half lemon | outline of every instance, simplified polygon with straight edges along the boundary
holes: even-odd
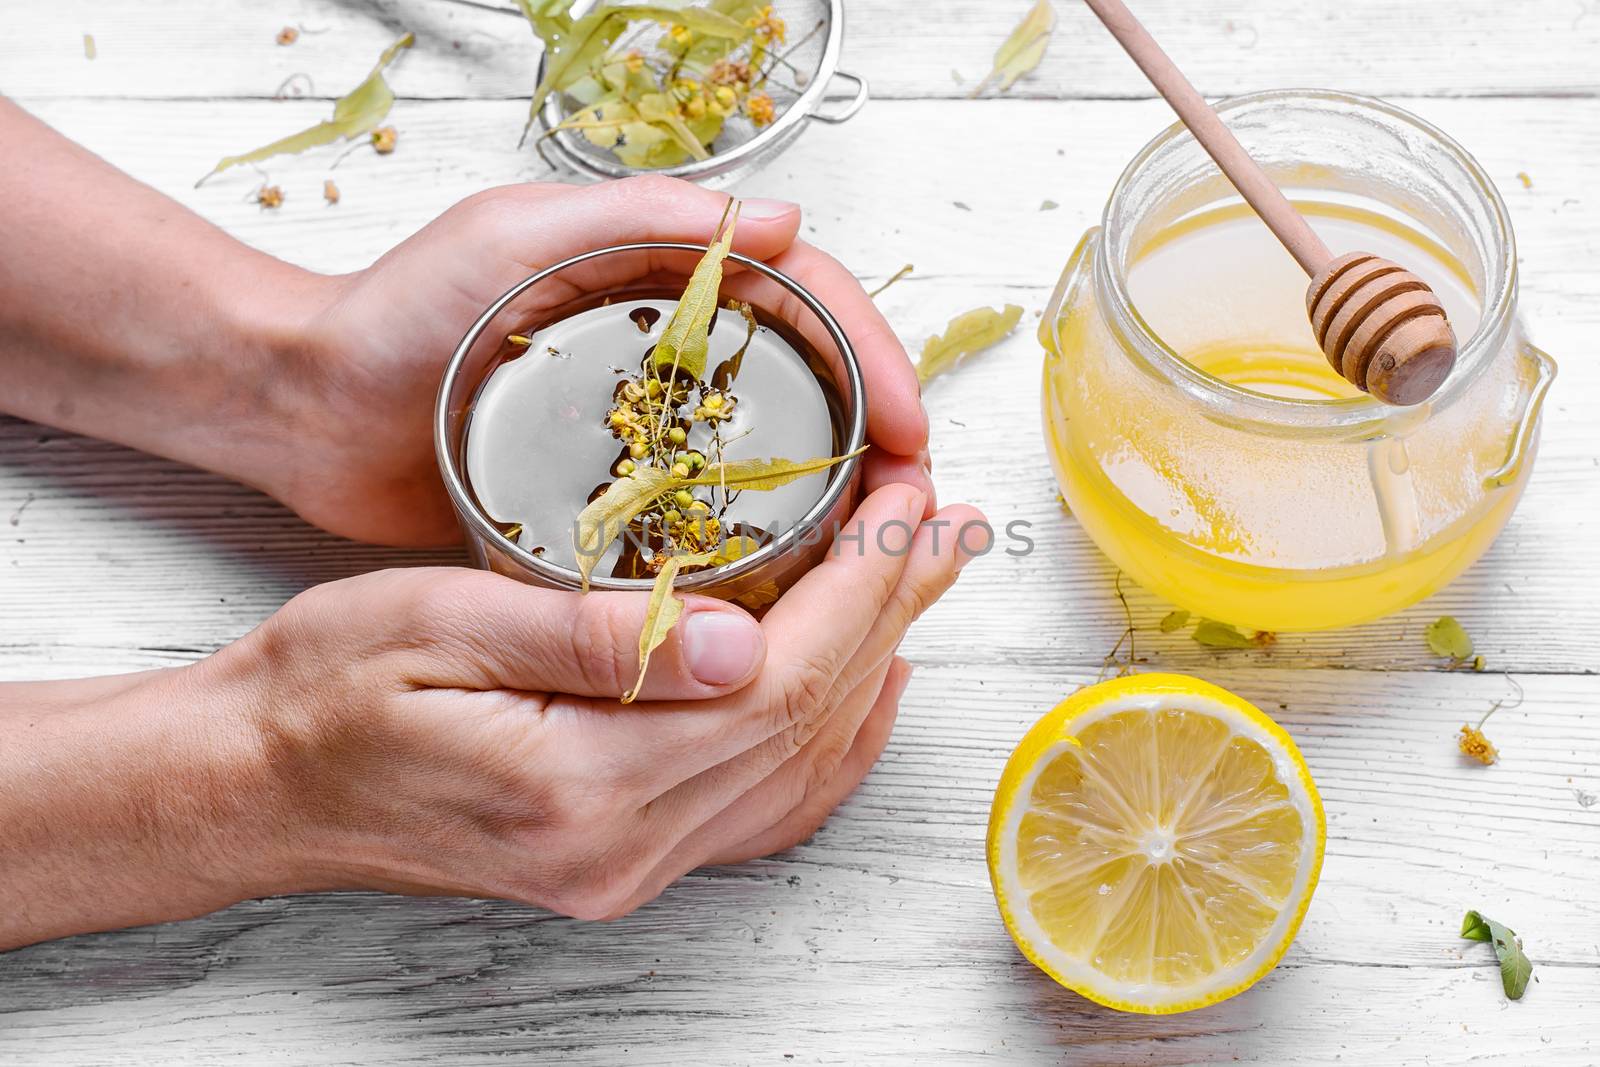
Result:
[[[1190,1010],[1225,1000],[1251,986],[1277,964],[1298,931],[1319,876],[1325,843],[1325,814],[1310,772],[1289,734],[1261,711],[1228,691],[1188,676],[1146,673],[1083,688],[1033,725],[1006,764],[992,807],[986,846],[990,875],[1002,918],[1023,953],[1057,982],[1103,1005],[1126,1011],[1160,1014]]]

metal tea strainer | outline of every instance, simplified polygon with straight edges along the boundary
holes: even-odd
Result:
[[[869,99],[866,80],[837,69],[843,38],[843,0],[773,0],[774,12],[788,23],[788,43],[777,51],[782,60],[766,88],[775,105],[775,120],[758,130],[743,116],[731,117],[711,149],[711,157],[664,168],[641,168],[624,165],[608,150],[592,143],[578,131],[563,130],[550,134],[573,111],[561,93],[552,93],[539,114],[536,145],[542,157],[553,167],[593,179],[621,178],[646,173],[658,173],[719,186],[728,185],[764,166],[796,139],[811,120],[837,124],[854,116]],[[835,79],[852,84],[852,95],[830,108],[827,95]],[[579,0],[571,10],[576,17],[595,5],[595,0]],[[541,57],[538,77],[542,80],[545,60]]]

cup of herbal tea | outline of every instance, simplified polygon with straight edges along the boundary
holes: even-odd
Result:
[[[537,585],[560,589],[673,590],[713,595],[759,611],[821,559],[858,501],[860,454],[865,444],[865,398],[861,372],[849,339],[829,311],[799,283],[764,263],[730,252],[733,221],[727,218],[710,246],[655,241],[610,247],[572,257],[524,279],[489,306],[463,337],[446,369],[436,405],[435,440],[439,465],[476,566]]]

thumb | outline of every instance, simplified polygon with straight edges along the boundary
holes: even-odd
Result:
[[[640,667],[639,643],[650,599],[647,593],[603,592],[579,593],[535,588],[498,575],[482,574],[482,579],[459,584],[443,613],[435,613],[428,627],[438,635],[442,656],[433,668],[444,676],[428,680],[433,684],[553,692],[617,699],[637,685]],[[731,604],[704,596],[685,596],[682,616],[650,658],[640,697],[653,700],[703,699],[731,693],[751,681],[765,662],[766,644],[762,628],[749,614]]]

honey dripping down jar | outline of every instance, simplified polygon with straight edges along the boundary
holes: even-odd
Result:
[[[1483,554],[1511,516],[1534,463],[1541,403],[1556,370],[1552,359],[1526,341],[1518,318],[1515,241],[1500,197],[1476,161],[1441,131],[1381,101],[1329,92],[1278,90],[1221,104],[1219,114],[1335,253],[1362,250],[1405,264],[1439,295],[1461,346],[1456,366],[1437,394],[1413,408],[1388,407],[1356,389],[1331,369],[1306,318],[1304,275],[1185,129],[1170,127],[1135,156],[1113,189],[1100,226],[1088,232],[1072,254],[1042,324],[1044,437],[1065,500],[1082,527],[1115,564],[1146,588],[1191,612],[1248,629],[1291,631],[1350,626],[1400,610],[1443,588]]]

